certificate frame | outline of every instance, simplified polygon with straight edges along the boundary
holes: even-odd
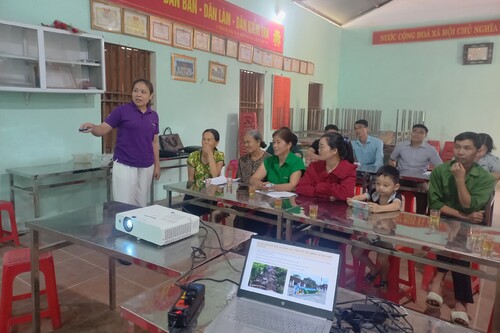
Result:
[[[180,54],[173,53],[171,56],[171,69],[172,79],[177,80],[191,82],[196,82],[197,77],[196,74],[196,58]]]
[[[225,55],[226,41],[224,38],[214,35],[212,35],[211,44],[211,52],[217,54],[221,55]]]
[[[492,64],[493,43],[491,42],[489,43],[485,43],[465,44],[463,50],[463,65],[486,64]]]
[[[299,72],[302,74],[307,74],[307,70],[308,64],[306,61],[300,61],[300,67]]]
[[[123,26],[122,30],[124,34],[131,36],[148,39],[149,35],[148,19],[148,15],[127,9],[123,9],[123,15],[122,22]]]
[[[234,58],[237,58],[238,56],[238,43],[239,42],[228,39],[226,41],[226,56]]]
[[[272,57],[272,67],[276,69],[282,70],[283,68],[283,56],[282,56],[278,54],[274,54],[273,52]]]
[[[210,48],[210,34],[204,31],[198,30],[199,29],[194,29],[193,47],[196,49],[204,51],[209,52]]]
[[[252,58],[253,63],[261,65],[262,63],[262,50],[254,47],[253,52],[253,60]]]
[[[291,68],[292,72],[294,72],[299,73],[300,69],[300,61],[297,59],[292,59],[292,64]]]
[[[150,15],[149,22],[149,29],[150,27],[149,40],[151,41],[168,45],[172,45],[172,34],[173,22],[159,18]]]
[[[193,49],[193,28],[180,24],[174,23],[173,28],[173,45],[174,47],[186,49],[191,50]]]
[[[111,5],[97,1],[92,0],[91,5],[91,28],[93,29],[110,32],[118,33],[122,33],[122,9],[119,7]]]
[[[249,44],[239,42],[238,55],[238,61],[246,63],[252,63],[253,53],[253,46]]]
[[[227,65],[211,61],[209,61],[209,67],[208,80],[211,82],[222,84],[226,84],[227,70]]]
[[[308,62],[307,69],[307,74],[310,75],[314,75],[315,65],[314,63],[310,62]]]
[[[262,65],[268,67],[273,67],[273,55],[271,52],[263,51],[262,54]]]
[[[285,57],[283,61],[283,69],[284,71],[288,71],[288,72],[292,71],[292,58],[289,58]]]

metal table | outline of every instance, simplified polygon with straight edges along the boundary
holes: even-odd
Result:
[[[286,239],[292,239],[293,227],[298,225],[303,227],[312,226],[305,231],[314,236],[329,239],[382,253],[423,263],[470,275],[482,277],[496,282],[496,290],[494,300],[494,313],[500,313],[500,275],[450,264],[415,255],[411,253],[391,250],[371,245],[355,239],[363,237],[372,240],[378,240],[449,257],[460,259],[494,268],[498,271],[500,267],[500,228],[474,225],[463,221],[441,217],[440,229],[436,232],[428,233],[429,218],[423,215],[395,212],[389,213],[369,214],[367,211],[349,208],[345,202],[329,202],[299,196],[296,200],[297,206],[282,213],[286,223]],[[492,236],[494,240],[494,249],[491,257],[484,257],[475,251],[470,231],[471,227],[480,229],[481,232]],[[394,234],[380,234],[373,227],[384,220],[396,224]],[[318,219],[309,218],[309,205],[313,203],[318,205]],[[500,316],[493,316],[493,331],[500,331]],[[354,236],[350,238],[328,233],[327,230],[337,231]]]
[[[179,296],[181,291],[174,283],[174,278],[129,300],[121,306],[121,316],[129,321],[129,331],[133,332],[135,325],[151,332],[169,332],[167,314]],[[203,332],[210,323],[229,303],[236,296],[237,286],[228,282],[219,283],[206,280],[197,282],[205,285],[205,303],[202,307],[196,321],[192,322],[191,326],[185,329],[175,328],[174,332]],[[244,263],[244,257],[234,253],[228,253],[215,259],[209,263],[198,267],[188,282],[197,279],[203,278],[222,279],[227,278],[239,283],[241,274],[233,268],[237,268],[240,272]],[[422,329],[414,332],[457,333],[466,333],[474,331],[407,309],[408,315],[407,320],[415,327]],[[338,303],[365,299],[365,295],[339,288],[337,297]],[[363,330],[363,332],[378,332],[375,330]],[[229,261],[233,267],[229,266]]]
[[[178,155],[173,157],[160,158],[160,170],[179,169],[183,167],[187,167],[187,162],[182,163],[182,160],[187,158],[189,155],[189,153],[182,153]],[[150,189],[150,200],[149,204],[151,205],[154,204],[155,200],[154,188],[153,183]],[[179,180],[177,181],[181,181],[181,170],[179,170]],[[178,162],[175,164],[170,166],[170,162]]]
[[[293,205],[293,198],[282,199],[282,207],[278,209],[274,208],[275,199],[262,193],[256,193],[250,197],[247,187],[238,183],[226,184],[218,186],[204,183],[193,183],[183,182],[181,183],[164,185],[164,188],[167,192],[167,207],[179,207],[184,203],[188,203],[203,207],[222,211],[239,216],[241,216],[268,223],[277,226],[277,238],[281,240],[282,234],[282,212]],[[193,196],[196,199],[179,203],[174,205],[172,202],[172,192],[176,192]],[[271,218],[253,215],[257,212],[268,214]]]
[[[6,170],[10,178],[10,199],[14,204],[15,200],[15,191],[17,191],[31,195],[33,199],[34,218],[40,217],[40,191],[45,189],[91,182],[106,180],[107,190],[107,200],[111,201],[111,188],[110,165],[102,165],[101,160],[93,160],[89,163],[76,163],[70,162],[30,167],[10,168]]]
[[[217,235],[209,228],[201,229],[197,234],[180,241],[161,247],[145,241],[137,241],[136,238],[119,231],[114,228],[116,213],[137,208],[131,205],[115,202],[110,202],[100,206],[95,206],[52,217],[37,219],[27,222],[27,227],[31,229],[31,275],[33,306],[33,332],[40,332],[40,313],[39,254],[71,244],[76,244],[92,249],[109,257],[109,298],[110,308],[114,310],[116,303],[115,259],[122,259],[158,272],[171,276],[179,276],[202,264],[215,258],[223,253],[219,245]],[[224,251],[238,246],[250,238],[253,233],[221,225],[209,224],[219,235]],[[206,258],[192,260],[192,247],[199,247],[205,238],[204,247]],[[62,242],[40,248],[40,234]]]

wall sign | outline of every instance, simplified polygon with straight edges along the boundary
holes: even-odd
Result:
[[[256,46],[257,47],[280,53],[283,53],[284,29],[283,25],[273,22],[242,8],[228,2],[221,0],[150,0],[146,1],[136,0],[110,0],[110,2],[120,4],[132,8],[157,16],[167,18],[187,24],[221,35],[236,39]]]
[[[403,29],[379,31],[373,32],[372,37],[372,45],[377,45],[414,42],[428,41],[450,39],[500,35],[500,20],[492,20],[490,21],[484,21],[459,24],[441,25]]]

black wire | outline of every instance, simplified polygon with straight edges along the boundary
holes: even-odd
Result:
[[[215,234],[217,238],[219,245],[219,247],[223,254],[230,267],[235,271],[239,273],[241,273],[241,270],[239,270],[233,266],[229,259],[227,258],[226,254],[228,251],[224,249],[218,233],[213,227],[200,220],[201,223],[205,226],[211,229]]]
[[[230,279],[224,279],[220,280],[211,278],[199,278],[192,281],[190,281],[188,285],[195,283],[199,281],[210,281],[219,283],[228,282],[229,282],[236,285],[236,286],[240,286],[238,285],[240,284]]]

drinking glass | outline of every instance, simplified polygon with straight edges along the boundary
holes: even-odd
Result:
[[[256,187],[251,185],[248,188],[250,198],[251,197],[253,197],[254,196],[256,191]]]
[[[274,201],[274,208],[277,209],[281,210],[282,208],[282,199],[280,198],[275,198]]]
[[[429,226],[429,232],[432,233],[436,232],[439,230],[440,220],[440,210],[431,209],[430,211]]]
[[[318,205],[314,204],[311,204],[309,207],[309,217],[312,219],[317,219],[318,215]]]
[[[493,250],[494,243],[494,239],[492,235],[484,234],[483,233],[482,237],[481,256],[486,257],[491,257]]]

